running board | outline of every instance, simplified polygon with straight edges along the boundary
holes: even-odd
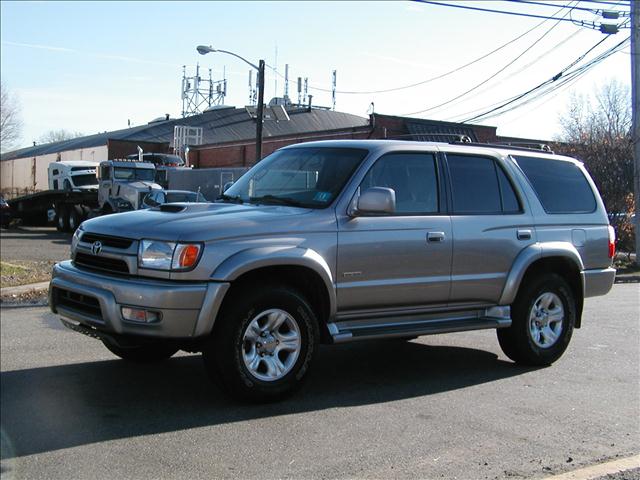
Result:
[[[508,307],[498,307],[503,309],[500,316],[476,316],[441,319],[426,319],[407,322],[388,323],[378,324],[342,326],[337,323],[329,323],[328,328],[334,343],[343,343],[361,340],[401,337],[409,337],[476,330],[506,328],[511,326],[512,321],[510,317]],[[494,312],[487,311],[484,315]]]

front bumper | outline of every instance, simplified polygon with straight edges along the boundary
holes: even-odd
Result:
[[[229,287],[229,283],[217,282],[181,282],[119,276],[91,272],[77,268],[68,260],[54,266],[49,292],[49,302],[51,310],[67,319],[103,332],[121,335],[134,335],[167,339],[186,339],[204,336],[210,333],[224,295]],[[147,323],[124,320],[121,311],[121,307],[131,307],[151,310],[160,314],[158,322]]]
[[[605,295],[611,290],[615,280],[616,270],[610,267],[611,268],[583,270],[584,298],[589,297]]]

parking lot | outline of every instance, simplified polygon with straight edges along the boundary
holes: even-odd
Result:
[[[423,337],[412,342],[382,341],[322,348],[306,385],[295,397],[280,403],[259,406],[241,405],[226,398],[206,377],[199,355],[181,354],[162,364],[133,366],[113,357],[99,342],[64,329],[46,308],[6,308],[1,311],[2,478],[10,478],[363,478],[538,478],[606,460],[633,455],[640,451],[640,354],[638,317],[640,294],[638,284],[620,284],[606,297],[588,299],[582,329],[576,331],[570,347],[561,360],[549,368],[529,369],[515,366],[502,355],[493,332],[487,331]]]

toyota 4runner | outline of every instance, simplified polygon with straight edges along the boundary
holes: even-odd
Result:
[[[500,347],[512,361],[529,365],[549,365],[563,355],[575,328],[580,328],[584,298],[608,293],[613,283],[614,235],[596,187],[580,161],[546,152],[497,146],[387,141],[329,141],[299,144],[280,149],[253,167],[212,204],[166,204],[155,208],[86,220],[76,232],[71,244],[71,260],[55,265],[50,286],[50,305],[68,328],[100,339],[111,352],[125,360],[147,362],[165,360],[179,350],[202,352],[207,372],[235,396],[253,400],[271,400],[292,392],[306,376],[319,344],[394,337],[401,338],[469,330],[496,329]]]

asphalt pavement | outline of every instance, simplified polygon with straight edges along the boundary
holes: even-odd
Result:
[[[45,308],[0,310],[0,422],[2,430],[2,479],[208,478],[444,478],[453,479],[540,478],[615,458],[627,457],[640,452],[640,285],[620,284],[607,296],[587,300],[582,329],[576,331],[568,351],[554,366],[538,369],[517,367],[502,354],[492,330],[425,337],[410,342],[382,341],[321,348],[306,385],[295,397],[280,403],[256,406],[235,404],[208,381],[199,355],[181,354],[159,365],[130,365],[112,356],[98,341],[64,329]]]
[[[54,227],[25,227],[6,229],[0,229],[0,258],[5,261],[60,261],[68,259],[70,254],[71,234],[58,232]]]

